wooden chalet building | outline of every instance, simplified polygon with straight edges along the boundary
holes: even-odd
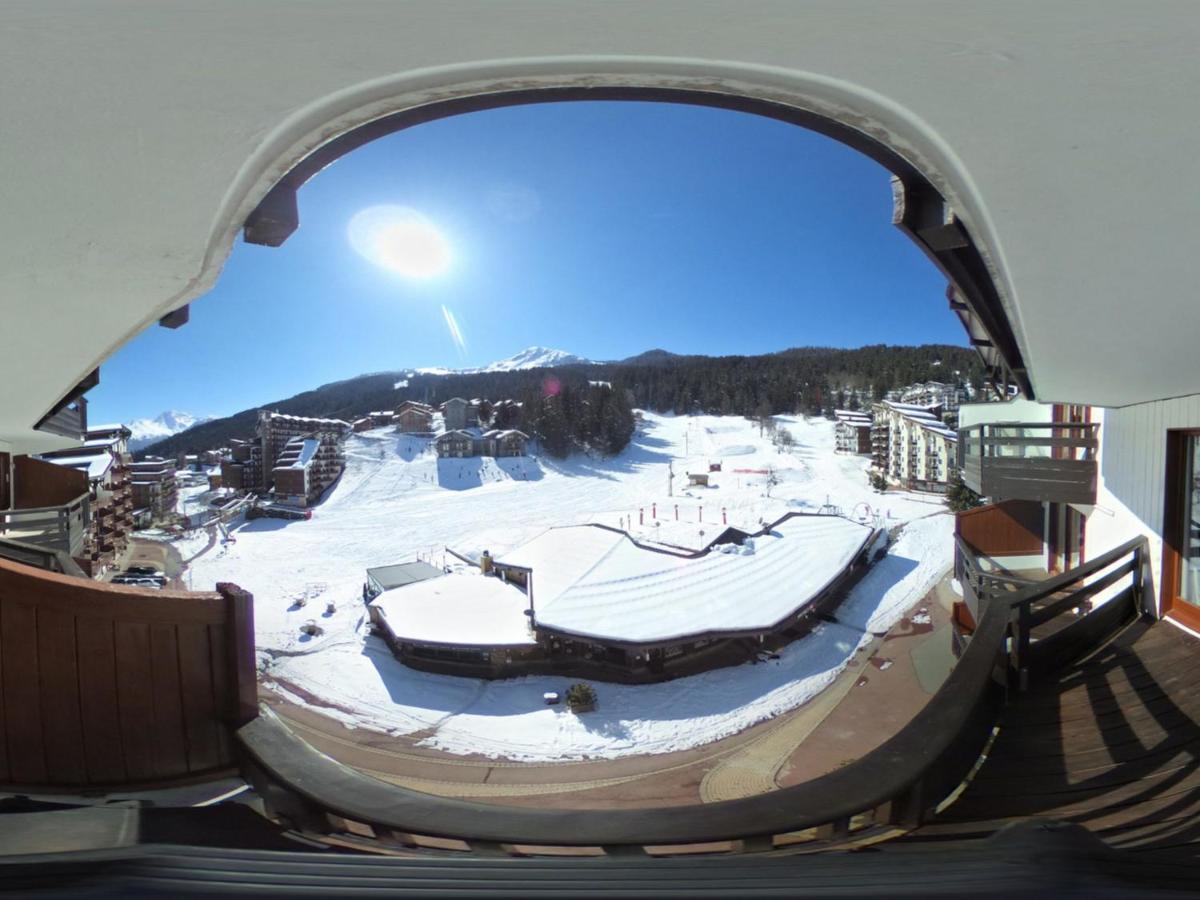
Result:
[[[457,458],[482,456],[499,458],[527,456],[528,436],[519,430],[511,429],[493,429],[479,434],[464,430],[445,431],[435,439],[434,445],[438,456]]]
[[[393,416],[397,431],[404,433],[413,433],[420,434],[432,432],[434,410],[429,405],[410,400],[406,400],[398,406]]]
[[[525,433],[515,429],[493,429],[483,433],[477,444],[477,455],[489,456],[498,458],[509,457],[518,457],[527,455],[527,445],[529,438]]]
[[[450,430],[438,435],[434,442],[437,455],[441,458],[464,458],[479,455],[475,452],[477,438],[472,434],[464,430]]]

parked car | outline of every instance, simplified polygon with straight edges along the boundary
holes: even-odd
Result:
[[[153,576],[133,575],[126,573],[114,576],[111,581],[116,584],[121,584],[159,588],[163,588],[167,583],[167,579],[162,575]]]
[[[145,565],[128,566],[125,571],[125,574],[141,576],[159,576],[163,573],[156,567]]]

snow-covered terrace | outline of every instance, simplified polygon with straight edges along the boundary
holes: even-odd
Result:
[[[444,644],[458,646],[521,646],[535,643],[525,611],[529,605],[525,593],[497,577],[486,576],[474,569],[467,569],[383,592],[370,605],[380,612],[387,628],[397,640],[426,644]]]
[[[770,630],[827,589],[862,551],[873,533],[870,527],[833,516],[799,516],[784,521],[769,533],[749,540],[744,546],[725,545],[702,557],[690,558],[643,549],[621,532],[590,526],[553,528],[499,560],[498,564],[532,569],[532,602],[521,590],[496,577],[460,573],[385,592],[374,601],[396,639],[455,645],[509,645],[532,643],[525,610],[532,605],[538,626],[573,635],[630,644],[666,642],[704,634],[752,633]]]
[[[771,630],[830,586],[864,548],[872,533],[871,527],[835,516],[798,516],[782,522],[769,533],[746,541],[744,546],[723,545],[704,556],[689,558],[645,550],[621,534],[598,560],[570,584],[548,596],[542,574],[552,567],[557,550],[564,549],[584,527],[554,529],[535,541],[537,554],[546,557],[542,563],[532,562],[536,617],[539,626],[571,634],[628,643],[665,642],[703,634],[751,633]]]

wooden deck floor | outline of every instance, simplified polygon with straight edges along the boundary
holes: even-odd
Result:
[[[1132,624],[1101,649],[1016,697],[1004,711],[998,734],[985,762],[963,794],[932,821],[910,835],[909,839],[954,838],[988,835],[1014,820],[1036,817],[1080,823],[1115,847],[1170,857],[1200,858],[1200,641],[1168,623],[1142,620]]]

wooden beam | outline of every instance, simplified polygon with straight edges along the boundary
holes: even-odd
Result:
[[[189,322],[190,312],[190,305],[185,305],[162,316],[159,320],[160,326],[172,329],[176,329]]]
[[[243,230],[244,239],[248,243],[273,247],[281,246],[299,227],[298,207],[295,189],[286,182],[280,182],[267,194],[246,220]]]

